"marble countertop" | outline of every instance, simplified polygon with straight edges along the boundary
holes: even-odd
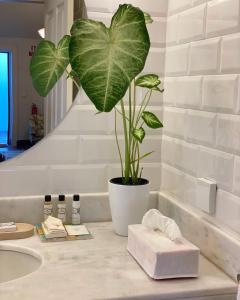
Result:
[[[127,239],[114,234],[111,227],[111,223],[89,223],[87,226],[91,232],[94,238],[90,240],[86,240],[66,242],[42,243],[37,236],[22,240],[0,242],[0,246],[3,245],[19,246],[34,250],[42,256],[43,262],[40,268],[36,271],[24,277],[15,280],[0,284],[0,300],[61,300],[65,299],[78,300],[130,299],[153,300],[185,299],[208,300],[231,300],[236,298],[236,293],[237,289],[236,284],[226,275],[214,265],[203,257],[200,258],[200,275],[198,279],[184,279],[157,281],[150,279],[129,254],[126,249]]]

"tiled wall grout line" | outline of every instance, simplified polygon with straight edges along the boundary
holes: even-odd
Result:
[[[223,149],[215,147],[215,148],[195,142],[196,143],[192,142],[188,141],[189,140],[179,138],[179,137],[167,135],[168,134],[164,134],[162,137],[163,139],[167,137],[168,138],[170,138],[174,140],[175,141],[179,142],[183,142],[189,145],[198,146],[200,146],[206,149],[213,150],[214,150],[220,153],[225,154],[233,155],[235,157],[240,157],[240,154],[236,155],[238,154],[228,152],[223,150]]]
[[[195,43],[207,40],[208,39],[213,39],[218,37],[220,36],[216,36],[208,37],[204,36],[204,37],[194,40],[187,41],[181,42],[178,41],[173,44],[167,44],[166,42],[166,49],[173,48],[177,46],[189,44],[191,41],[191,43]],[[240,32],[232,31],[234,32],[230,32],[222,35],[223,38],[228,37],[230,37],[234,35],[238,35],[239,33]]]
[[[166,105],[165,104],[165,108],[187,109],[190,110],[195,111],[202,112],[206,111],[204,112],[214,113],[216,114],[217,113],[221,115],[221,114],[224,115],[231,115],[238,116],[239,114],[239,112],[231,112],[218,110],[218,112],[216,109],[216,111],[209,109],[203,108],[202,106],[199,108],[192,108],[185,106]]]
[[[205,40],[206,38],[206,27],[207,13],[207,6],[208,8],[207,3],[205,3],[204,13],[203,28],[203,35]]]
[[[220,76],[221,72],[221,60],[222,54],[221,56],[222,52],[222,36],[219,41],[218,50],[218,73]]]

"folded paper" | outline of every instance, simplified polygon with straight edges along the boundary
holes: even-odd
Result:
[[[44,232],[44,234],[47,239],[59,237],[66,237],[67,235],[67,233],[65,229],[61,220],[53,217],[52,216],[48,216],[48,217],[42,224],[42,228]]]

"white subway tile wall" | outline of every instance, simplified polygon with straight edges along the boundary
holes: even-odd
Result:
[[[180,108],[176,108],[166,107],[164,110],[163,114],[164,116],[164,127],[163,132],[168,135],[170,136],[177,137],[184,139],[185,135],[185,126],[186,112],[185,110]]]
[[[221,73],[239,73],[240,71],[240,54],[239,56],[240,50],[240,35],[238,32],[237,34],[233,34],[225,36],[222,38],[221,57],[221,63],[220,65],[221,69]]]
[[[176,197],[181,201],[183,201],[184,188],[184,179],[185,175],[184,172],[180,171],[181,170],[172,167],[168,165],[162,164],[161,181],[161,189],[165,191],[169,191]]]
[[[165,125],[162,140],[162,162],[161,189],[166,190],[182,201],[195,206],[196,192],[196,177],[207,177],[217,181],[218,189],[216,205],[216,212],[213,216],[218,224],[222,224],[239,233],[240,215],[240,78],[240,5],[240,0],[204,0],[180,1],[170,0],[166,36],[165,92],[163,99],[163,121]]]
[[[215,76],[205,76],[203,82],[203,108],[207,110],[219,111],[232,113],[236,112],[238,91],[238,75],[217,75]]]
[[[201,5],[189,10],[187,10],[181,14],[179,14],[178,23],[178,38],[179,42],[186,42],[200,39],[204,37],[204,20],[206,8],[205,5]]]
[[[167,21],[166,36],[166,43],[167,45],[176,44],[178,39],[178,32],[176,28],[177,26],[178,19],[178,15],[174,15],[176,16],[168,17]]]
[[[239,30],[239,0],[227,0],[223,1],[217,0],[211,0],[207,5],[207,15],[206,30],[207,36],[216,36],[222,35],[227,33],[231,33]]]
[[[186,76],[187,77],[180,77],[176,78],[176,85],[174,89],[176,94],[176,99],[175,97],[176,103],[174,104],[178,107],[193,108],[199,109],[201,105],[202,99],[201,100],[202,94],[202,77],[200,76],[194,76],[190,77]]]
[[[215,38],[213,39],[209,39],[201,41],[194,42],[190,44],[189,66],[189,70],[188,71],[190,75],[201,74],[215,74],[218,72],[219,50],[220,40],[219,38]]]
[[[173,0],[168,0],[168,13],[171,14],[175,13],[179,11],[182,11],[191,7],[192,5],[192,0],[183,0],[179,1]]]
[[[170,47],[166,49],[165,64],[165,74],[171,76],[181,75],[185,75],[187,72],[188,66],[189,46],[190,45],[181,45],[174,47]]]
[[[156,73],[163,77],[164,76],[164,72],[165,54],[165,49],[163,48],[151,48],[149,54],[144,68],[143,73]]]
[[[215,145],[216,127],[216,114],[208,112],[199,111],[193,110],[188,110],[186,114],[186,139],[187,141],[205,145],[213,146]]]
[[[240,183],[239,185],[240,179],[240,158],[239,156],[235,156],[234,167],[233,172],[234,176],[233,181],[233,189],[234,193],[238,196],[240,196]]]

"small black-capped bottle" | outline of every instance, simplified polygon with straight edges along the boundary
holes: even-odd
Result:
[[[52,214],[53,207],[52,202],[51,195],[45,195],[44,208],[44,219],[45,221],[48,217],[49,216],[53,215]]]
[[[59,194],[59,201],[65,201],[65,195],[61,194],[60,196]]]
[[[66,210],[65,195],[61,194],[60,196],[59,194],[57,208],[57,213],[58,219],[60,219],[63,223],[64,225],[66,222]]]
[[[75,225],[79,225],[80,223],[80,196],[78,194],[74,194],[76,195],[73,195],[72,208],[72,224]]]

